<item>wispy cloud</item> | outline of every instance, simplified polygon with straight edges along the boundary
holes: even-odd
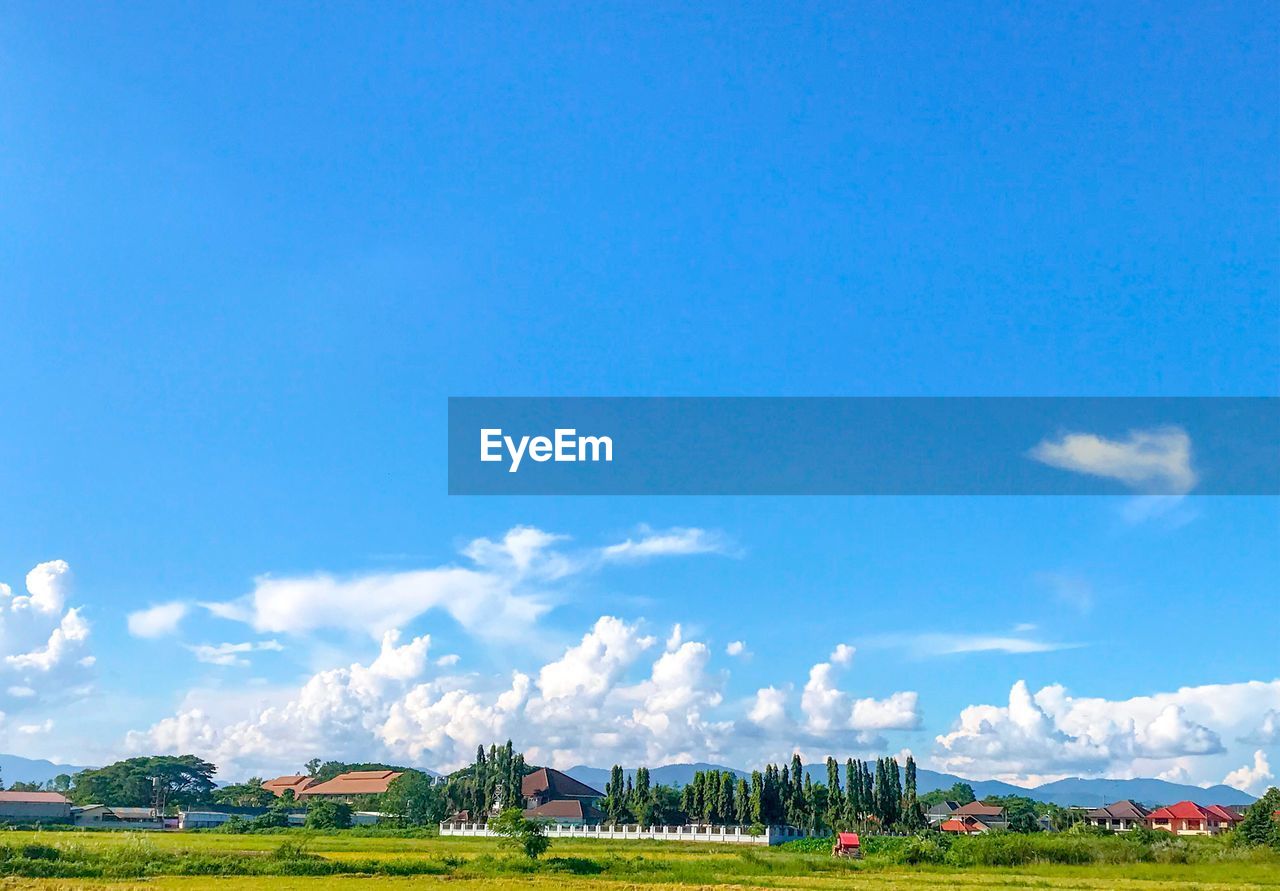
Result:
[[[628,538],[622,542],[604,547],[600,552],[601,559],[606,562],[620,562],[637,561],[663,556],[706,554],[729,554],[733,550],[731,541],[722,533],[696,528],[685,528],[677,527],[665,530],[654,530],[642,525],[636,538]]]
[[[1131,430],[1125,439],[1111,439],[1090,433],[1069,433],[1055,440],[1044,439],[1029,451],[1028,456],[1047,465],[1074,472],[1119,481],[1135,491],[1149,495],[1182,495],[1191,491],[1198,482],[1198,477],[1192,466],[1192,446],[1190,436],[1180,427],[1168,426],[1141,430]]]
[[[188,647],[198,661],[219,666],[236,666],[241,667],[249,665],[249,660],[243,657],[250,653],[268,651],[282,651],[283,647],[277,640],[249,642],[193,645]]]
[[[904,649],[915,658],[928,658],[980,653],[999,653],[1015,655],[1043,653],[1069,649],[1082,648],[1085,644],[1038,639],[1033,637],[995,633],[942,633],[927,632],[914,634],[876,636],[865,641],[867,646]]]
[[[476,538],[460,550],[471,565],[447,565],[402,571],[365,573],[341,577],[326,573],[289,577],[259,576],[251,593],[235,600],[200,604],[217,617],[247,624],[263,634],[304,634],[330,627],[366,632],[377,638],[388,630],[401,628],[428,611],[442,610],[475,636],[504,641],[521,636],[559,601],[555,585],[568,577],[601,570],[607,563],[634,563],[662,557],[727,552],[730,540],[718,532],[682,527],[659,531],[642,526],[638,537],[602,547],[567,549],[568,536],[550,533],[530,526],[515,526],[499,539]]]
[[[156,638],[175,633],[189,609],[188,604],[181,602],[168,602],[130,613],[127,617],[127,627],[131,635],[142,638]]]
[[[1049,589],[1057,601],[1066,605],[1082,614],[1087,614],[1092,610],[1094,603],[1094,590],[1089,581],[1077,575],[1065,572],[1044,572],[1036,575],[1035,580],[1041,585]]]

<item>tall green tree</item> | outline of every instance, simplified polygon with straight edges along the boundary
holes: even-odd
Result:
[[[832,757],[826,758],[827,780],[826,825],[834,830],[843,820],[845,808],[845,799],[840,783],[840,768],[838,762]]]
[[[379,796],[377,807],[380,812],[391,815],[404,825],[413,826],[424,826],[435,825],[447,817],[448,804],[444,795],[444,789],[431,777],[419,771],[407,771],[390,784],[386,792]]]
[[[101,803],[123,806],[148,807],[155,799],[155,789],[159,787],[167,804],[181,806],[209,803],[215,786],[212,777],[216,771],[216,766],[193,755],[177,756],[150,756],[127,759],[101,768],[82,771],[73,776],[70,797],[78,804]]]
[[[850,826],[859,826],[862,818],[861,785],[860,771],[857,763],[850,757],[845,764],[846,820]]]
[[[906,760],[902,823],[904,829],[910,832],[918,832],[927,828],[927,821],[918,798],[918,787],[917,766],[913,756],[909,755]]]
[[[1235,830],[1237,835],[1251,845],[1270,845],[1280,849],[1280,826],[1275,815],[1280,809],[1280,789],[1272,787],[1246,811],[1244,819]]]

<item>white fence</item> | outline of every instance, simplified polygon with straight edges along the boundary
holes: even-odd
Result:
[[[694,842],[706,842],[753,845],[777,845],[787,841],[810,836],[807,831],[788,826],[767,826],[760,835],[752,835],[746,827],[706,825],[660,826],[643,827],[633,824],[612,826],[598,825],[578,825],[549,823],[546,828],[549,838],[576,838]],[[482,823],[446,823],[439,826],[441,836],[497,837]]]

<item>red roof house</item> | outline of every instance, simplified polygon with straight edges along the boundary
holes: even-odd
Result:
[[[1149,826],[1154,829],[1170,832],[1176,835],[1216,835],[1233,827],[1239,821],[1237,815],[1226,809],[1216,805],[1204,807],[1187,800],[1151,812],[1148,818]]]

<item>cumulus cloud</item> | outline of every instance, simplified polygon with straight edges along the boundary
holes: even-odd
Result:
[[[1246,765],[1227,774],[1223,780],[1224,784],[1244,791],[1261,794],[1269,781],[1274,778],[1266,753],[1260,749],[1254,752],[1252,765]]]
[[[129,633],[135,637],[146,638],[158,638],[175,633],[190,607],[184,602],[168,602],[129,613],[126,620]]]
[[[1056,440],[1045,439],[1030,450],[1029,456],[1047,465],[1083,474],[1116,480],[1136,491],[1151,495],[1183,495],[1192,490],[1199,479],[1192,466],[1191,440],[1185,430],[1174,426],[1132,431],[1122,440],[1110,439],[1090,433],[1069,433]]]
[[[11,609],[16,612],[28,609],[38,613],[53,614],[60,612],[65,604],[66,591],[70,581],[70,567],[64,560],[55,560],[38,564],[26,576],[27,595],[16,596],[12,598]],[[6,584],[5,593],[11,591]]]
[[[188,648],[199,662],[221,666],[247,666],[251,663],[244,657],[251,653],[267,651],[283,651],[283,647],[277,640],[249,642],[193,645]]]
[[[860,731],[906,730],[917,729],[920,725],[922,718],[918,705],[918,694],[913,691],[902,691],[894,693],[885,699],[864,698],[856,700],[853,705],[850,727]]]
[[[850,665],[855,655],[855,648],[841,642],[831,654],[829,658],[831,662],[840,665]]]
[[[749,720],[762,727],[772,729],[778,729],[787,725],[789,719],[786,710],[787,695],[786,691],[770,686],[758,690],[748,714]]]
[[[749,655],[745,642],[740,640],[736,640],[731,642],[726,646],[725,651],[726,655],[733,657],[737,657]]]
[[[1012,686],[1007,705],[973,705],[964,709],[950,732],[937,736],[933,763],[940,769],[977,777],[1021,778],[1032,774],[1046,779],[1072,775],[1136,776],[1152,774],[1190,765],[1198,768],[1199,759],[1224,753],[1223,734],[1252,727],[1258,714],[1280,703],[1280,681],[1200,686],[1119,701],[1073,697],[1060,685],[1046,686],[1033,695],[1022,680]]]
[[[640,623],[603,615],[577,640],[539,668],[493,677],[450,674],[431,657],[429,636],[402,645],[395,630],[385,633],[376,659],[316,673],[297,690],[280,696],[245,720],[215,719],[244,709],[220,707],[217,689],[191,696],[179,712],[127,737],[130,752],[196,752],[222,766],[232,776],[292,769],[320,750],[335,758],[409,763],[445,770],[468,763],[478,744],[511,737],[533,762],[567,766],[577,763],[660,763],[697,760],[742,761],[758,758],[760,744],[785,753],[802,744],[839,750],[876,741],[861,729],[891,729],[917,725],[915,693],[898,693],[885,700],[851,698],[826,679],[838,707],[825,725],[818,719],[811,691],[804,725],[787,716],[787,691],[774,687],[759,690],[752,703],[728,708],[723,697],[727,674],[711,669],[712,652],[706,643],[672,632],[664,645]]]
[[[520,525],[508,531],[499,541],[477,538],[461,549],[470,566],[449,565],[408,571],[363,574],[341,577],[326,573],[289,577],[259,576],[250,594],[237,600],[202,604],[217,617],[247,623],[260,633],[302,634],[330,627],[366,632],[375,637],[390,629],[400,628],[431,610],[442,610],[473,634],[484,637],[508,639],[524,635],[555,603],[547,585],[568,576],[597,568],[604,563],[671,555],[712,552],[718,536],[699,529],[673,530],[595,550],[567,554],[558,549],[568,538]]]
[[[25,669],[46,673],[66,661],[68,655],[89,637],[89,627],[76,608],[67,611],[44,645],[28,652],[5,656],[5,663],[20,670]]]
[[[84,652],[90,635],[90,627],[80,607],[65,607],[70,592],[71,570],[64,560],[56,560],[37,564],[26,576],[26,594],[14,595],[8,585],[0,586],[0,682],[5,693],[0,700],[15,709],[31,708],[46,700],[66,699],[83,691],[87,668],[93,664]]]
[[[1280,709],[1270,709],[1262,717],[1261,722],[1246,735],[1241,737],[1239,741],[1265,746],[1271,746],[1280,745]]]

